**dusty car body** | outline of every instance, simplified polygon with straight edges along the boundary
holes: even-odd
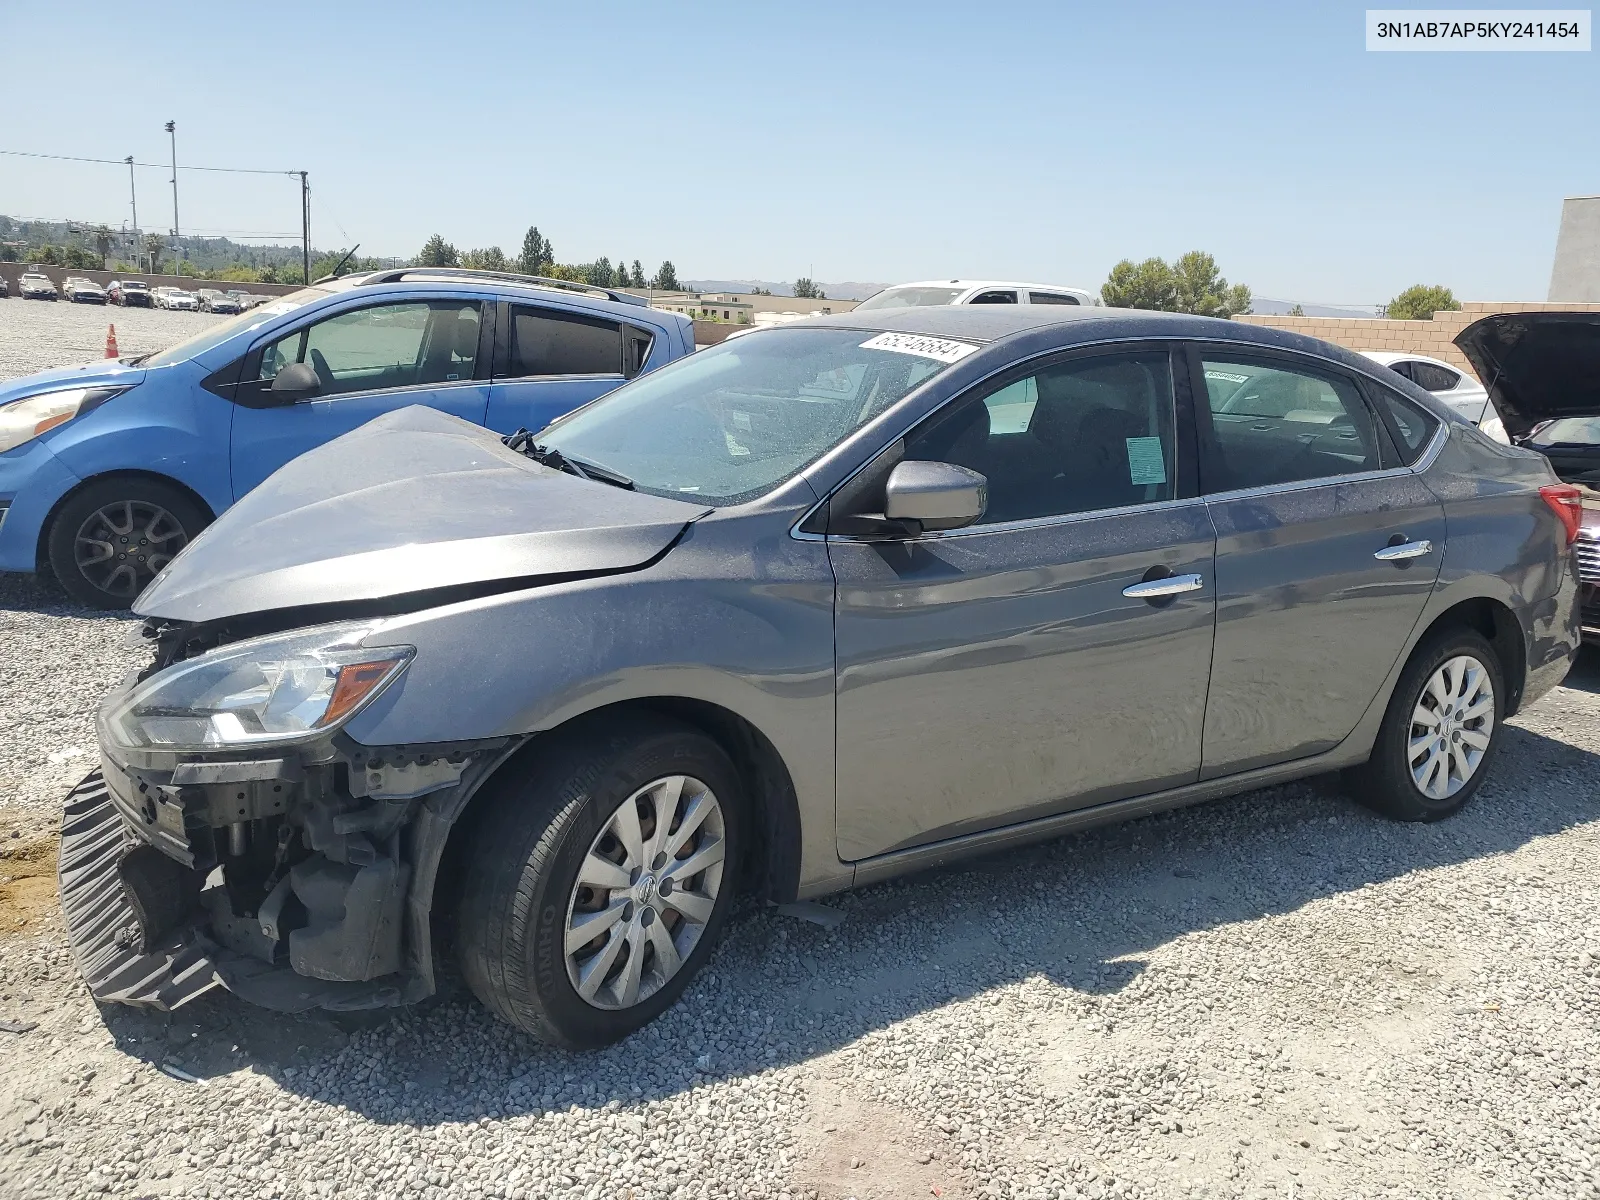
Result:
[[[1294,778],[1353,767],[1394,816],[1428,821],[1451,813],[1475,790],[1501,719],[1560,682],[1578,645],[1567,492],[1537,454],[1497,444],[1370,359],[1300,336],[1240,323],[1095,308],[945,306],[833,317],[730,339],[555,421],[525,453],[469,424],[421,407],[390,413],[291,462],[241,500],[165,568],[135,605],[154,650],[151,668],[110,695],[100,711],[101,766],[67,800],[60,866],[63,909],[84,974],[100,999],[171,1007],[218,983],[271,1008],[361,1007],[417,1001],[435,989],[436,946],[457,919],[467,980],[496,1012],[542,1037],[579,1046],[618,1038],[671,1004],[708,952],[737,881],[776,901],[810,898],[996,849]],[[1419,752],[1404,739],[1430,688],[1454,691]],[[1030,461],[1087,447],[1110,458],[1039,476]],[[1479,747],[1469,765],[1437,767],[1451,736]],[[805,429],[838,416],[837,432],[796,451]]]

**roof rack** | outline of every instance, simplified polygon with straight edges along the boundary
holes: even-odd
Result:
[[[619,290],[547,277],[509,272],[445,267],[414,267],[374,271],[359,278],[355,286],[363,286],[401,281],[409,277],[436,277],[502,280],[508,282],[525,283],[579,293],[604,297],[614,302],[648,306],[646,299]],[[321,283],[334,277],[330,276],[314,282]]]

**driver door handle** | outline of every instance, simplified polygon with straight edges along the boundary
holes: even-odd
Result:
[[[1146,600],[1200,590],[1203,586],[1203,578],[1198,574],[1184,574],[1164,577],[1135,583],[1121,590],[1124,597]]]
[[[1403,561],[1428,555],[1432,550],[1431,540],[1419,540],[1385,547],[1374,553],[1373,557],[1378,561],[1389,562]]]

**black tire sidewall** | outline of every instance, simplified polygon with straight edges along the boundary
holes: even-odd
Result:
[[[1439,820],[1456,813],[1471,800],[1491,769],[1498,752],[1505,715],[1506,684],[1499,659],[1489,642],[1475,630],[1456,628],[1432,638],[1414,655],[1398,684],[1375,749],[1368,782],[1377,789],[1374,806],[1397,819],[1425,822]],[[1412,777],[1407,754],[1412,714],[1428,681],[1446,660],[1463,655],[1472,656],[1489,674],[1494,693],[1494,722],[1489,745],[1472,777],[1458,792],[1442,801],[1424,796]]]
[[[182,525],[188,542],[192,542],[210,521],[209,514],[187,494],[171,484],[135,476],[100,480],[85,487],[68,499],[53,516],[46,536],[46,548],[49,565],[57,581],[73,600],[90,607],[113,610],[129,608],[136,598],[112,596],[98,588],[83,575],[76,562],[75,545],[78,530],[93,513],[109,504],[127,500],[160,505]]]
[[[743,795],[737,770],[718,745],[698,731],[663,731],[634,742],[614,755],[587,790],[585,798],[570,814],[548,866],[538,877],[529,897],[531,905],[522,926],[527,932],[520,975],[532,993],[529,998],[565,1044],[585,1048],[610,1044],[648,1023],[677,1000],[715,948],[733,900],[743,848]],[[671,774],[691,775],[709,786],[719,801],[724,820],[727,850],[722,887],[701,938],[674,977],[649,998],[627,1010],[605,1010],[590,1005],[577,994],[568,976],[564,950],[565,920],[580,865],[598,834],[619,806],[648,782]]]

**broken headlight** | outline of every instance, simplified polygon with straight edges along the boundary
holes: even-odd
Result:
[[[168,667],[126,692],[111,697],[99,715],[102,738],[130,750],[220,750],[306,741],[332,732],[373,699],[404,670],[415,651],[411,646],[382,646],[364,650],[359,643],[379,627],[379,622],[354,622],[324,626],[235,643]]]

